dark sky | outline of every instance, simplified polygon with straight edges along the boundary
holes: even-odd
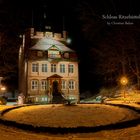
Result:
[[[63,16],[65,20],[65,26],[68,27],[67,29],[71,28],[75,30],[74,25],[75,24],[76,25],[78,21],[77,18],[80,18],[81,14],[79,8],[80,7],[81,9],[81,5],[83,5],[83,9],[87,6],[88,9],[92,9],[94,13],[95,14],[101,17],[104,14],[110,14],[114,15],[123,14],[127,15],[129,14],[133,14],[135,15],[140,13],[140,9],[138,5],[138,0],[0,0],[0,18],[1,18],[0,22],[4,22],[1,20],[4,19],[9,25],[9,19],[22,20],[26,21],[25,22],[21,24],[30,25],[33,21],[33,23],[38,25],[41,24],[43,16],[43,12],[46,12],[46,15],[48,22],[55,25],[55,28],[58,29],[62,26],[63,22]],[[32,19],[32,14],[34,18],[34,20],[32,20]],[[5,12],[7,14],[2,14]]]

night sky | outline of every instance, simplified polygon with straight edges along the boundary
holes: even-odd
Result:
[[[0,27],[8,27],[13,26],[11,27],[17,26],[22,29],[33,26],[41,30],[45,24],[50,24],[55,32],[60,32],[64,27],[68,31],[70,39],[72,37],[72,44],[69,46],[78,52],[79,62],[80,70],[79,68],[80,76],[80,87],[81,91],[92,90],[96,89],[96,87],[100,85],[98,82],[98,78],[95,74],[91,74],[91,70],[94,70],[94,68],[90,69],[92,67],[94,67],[94,63],[98,62],[92,62],[90,52],[90,48],[98,45],[98,42],[102,41],[102,40],[106,34],[106,31],[110,30],[110,26],[108,27],[107,23],[106,23],[108,19],[102,19],[102,15],[120,15],[118,14],[127,15],[140,15],[140,10],[139,6],[138,1],[134,0],[50,0],[21,0],[0,0]],[[92,30],[91,34],[85,27],[89,25],[87,24],[94,19],[95,23],[90,25]],[[130,28],[133,26],[138,26],[139,28],[139,23],[140,19],[131,20],[135,24],[126,27]],[[46,21],[43,17],[45,12],[46,16]],[[112,25],[111,24],[111,28],[115,28],[117,27]],[[116,26],[122,30],[123,27]],[[93,12],[93,14],[87,12]],[[85,17],[83,19],[84,13]],[[93,36],[91,35],[93,32]]]

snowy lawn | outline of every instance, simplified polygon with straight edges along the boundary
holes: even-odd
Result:
[[[0,112],[4,110],[9,108],[13,108],[14,106],[1,105],[0,106]]]
[[[73,106],[67,106],[59,104],[54,104],[56,105],[39,105],[27,106],[20,108],[15,109],[10,111],[5,114],[4,114],[3,118],[7,120],[11,120],[15,121],[19,123],[31,124],[35,126],[39,126],[56,127],[69,127],[88,126],[97,126],[110,124],[114,123],[133,119],[139,116],[139,115],[134,112],[134,111],[126,109],[108,105],[100,104],[80,104]]]

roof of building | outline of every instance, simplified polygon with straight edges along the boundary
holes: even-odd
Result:
[[[30,48],[33,50],[48,50],[50,47],[55,46],[61,51],[64,51],[73,52],[75,51],[69,48],[64,44],[61,42],[51,38],[44,38],[46,37],[43,38],[36,42],[37,43]]]

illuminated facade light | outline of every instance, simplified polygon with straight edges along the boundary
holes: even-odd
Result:
[[[1,87],[1,91],[5,91],[6,89],[6,87]]]
[[[71,44],[72,40],[69,38],[65,41],[69,44]]]

